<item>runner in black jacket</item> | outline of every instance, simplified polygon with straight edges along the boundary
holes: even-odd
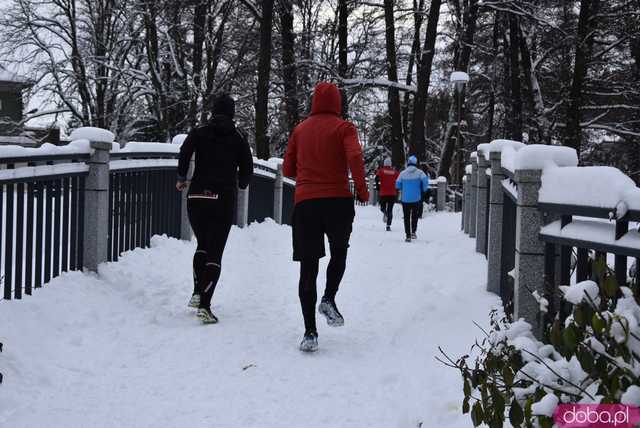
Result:
[[[193,259],[194,291],[189,306],[198,308],[198,317],[205,323],[216,323],[217,319],[210,309],[211,300],[220,275],[222,257],[235,212],[236,188],[246,189],[253,173],[253,159],[248,143],[236,128],[233,119],[235,112],[235,104],[233,99],[224,93],[214,100],[212,108],[213,117],[207,125],[192,130],[181,146],[179,159],[177,189],[182,192],[187,186],[187,175],[191,158],[195,152],[195,168],[188,192],[188,213],[190,222],[197,240],[197,249]]]

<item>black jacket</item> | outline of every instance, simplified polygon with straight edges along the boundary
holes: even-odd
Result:
[[[185,181],[188,171],[191,158],[195,151],[195,167],[189,193],[200,193],[206,190],[217,191],[235,189],[236,185],[243,189],[247,187],[253,173],[253,159],[248,142],[237,130],[232,119],[223,115],[218,115],[213,117],[210,123],[191,131],[181,146],[178,167],[178,177],[179,181]]]

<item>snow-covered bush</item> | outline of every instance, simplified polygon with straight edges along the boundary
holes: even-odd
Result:
[[[447,364],[460,370],[464,384],[463,413],[470,413],[474,426],[485,424],[491,427],[501,427],[507,418],[514,427],[553,427],[553,411],[560,403],[619,403],[638,406],[640,402],[640,314],[638,284],[634,281],[621,287],[603,260],[593,262],[592,273],[600,282],[586,281],[566,287],[560,287],[566,316],[556,315],[551,325],[546,328],[541,342],[534,336],[531,325],[522,320],[510,321],[501,311],[495,310],[490,314],[490,329],[482,340],[473,346],[474,357],[464,356],[456,361],[447,358]]]

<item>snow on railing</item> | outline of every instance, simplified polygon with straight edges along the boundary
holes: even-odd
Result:
[[[553,302],[549,295],[549,286],[567,285],[572,282],[572,253],[576,253],[575,281],[588,280],[590,259],[599,258],[606,260],[607,254],[612,254],[615,276],[620,285],[626,285],[630,275],[635,276],[639,269],[632,274],[627,271],[628,257],[640,258],[640,234],[633,224],[640,221],[640,190],[632,179],[614,167],[578,167],[578,155],[574,149],[560,146],[528,145],[509,140],[495,140],[489,144],[481,144],[470,157],[470,164],[466,166],[462,229],[476,238],[476,250],[488,256],[487,290],[500,294],[507,312],[512,311],[514,319],[523,318],[535,326],[539,316],[533,291]],[[508,272],[513,272],[513,281],[509,278]],[[520,302],[514,309],[513,301]],[[559,308],[550,308],[550,313]]]

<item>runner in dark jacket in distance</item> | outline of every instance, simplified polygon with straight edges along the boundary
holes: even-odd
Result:
[[[212,108],[213,117],[208,124],[192,130],[181,146],[179,159],[177,189],[182,192],[187,186],[187,176],[191,158],[195,153],[195,168],[188,192],[188,213],[190,222],[197,240],[197,248],[193,260],[194,291],[189,306],[198,308],[198,317],[205,323],[216,323],[217,319],[210,309],[211,300],[221,272],[221,261],[228,236],[234,217],[237,186],[243,189],[247,187],[253,173],[253,160],[249,144],[241,133],[236,129],[233,119],[235,112],[234,99],[224,94],[215,98]]]

